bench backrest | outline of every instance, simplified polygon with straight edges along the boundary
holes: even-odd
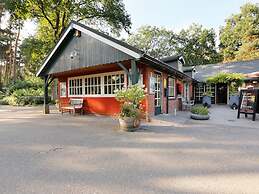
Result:
[[[83,106],[83,99],[70,99],[70,104],[73,106]]]

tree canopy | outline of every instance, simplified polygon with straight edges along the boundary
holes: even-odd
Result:
[[[174,34],[173,32],[164,28],[159,28],[155,26],[141,26],[137,31],[137,32],[129,36],[127,40],[128,43],[142,50],[148,54],[154,57],[159,58],[172,55],[176,53],[175,49],[176,49],[174,40],[172,38]]]
[[[185,58],[187,65],[201,65],[211,63],[216,63],[221,61],[221,55],[217,52],[216,43],[216,35],[214,29],[207,29],[200,25],[196,24],[192,24],[189,28],[181,30],[179,33],[176,33],[171,30],[168,30],[164,28],[160,28],[153,26],[144,26],[138,29],[136,33],[128,37],[128,43],[134,45],[148,54],[154,57],[159,58],[168,56],[176,54],[183,54]]]
[[[20,46],[19,44],[19,52],[21,52],[21,59],[25,66],[25,72],[31,74],[35,74],[38,68],[39,68],[47,54],[53,47],[60,37],[64,30],[68,25],[71,20],[80,21],[92,26],[110,29],[111,33],[118,33],[122,30],[129,32],[131,25],[130,17],[126,10],[122,0],[0,0],[0,4],[4,6],[5,10],[9,13],[10,19],[14,20],[9,24],[13,27],[16,26],[15,22],[19,24],[19,31],[24,21],[31,20],[37,24],[36,34],[32,37],[25,38]],[[5,67],[10,67],[10,65],[6,63]],[[19,37],[17,37],[17,46],[18,44]]]
[[[224,61],[232,61],[243,60],[254,59],[259,58],[259,4],[254,4],[248,3],[240,8],[240,13],[234,14],[226,20],[225,25],[221,28],[220,33],[220,44],[221,52],[224,58]]]

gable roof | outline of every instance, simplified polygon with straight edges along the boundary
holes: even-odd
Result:
[[[255,59],[257,60],[241,61],[233,62],[216,64],[212,64],[195,66],[195,70],[194,77],[197,81],[204,82],[205,82],[208,77],[215,75],[221,72],[230,73],[235,73],[250,74],[255,72],[259,72],[259,59]]]
[[[98,39],[98,40],[119,50],[138,60],[138,59],[142,59],[149,62],[149,63],[155,67],[166,70],[169,72],[184,78],[186,78],[190,80],[194,80],[192,78],[185,74],[171,67],[171,66],[164,62],[160,60],[154,58],[146,54],[142,51],[137,48],[130,45],[124,42],[114,38],[96,30],[77,22],[73,21],[71,21],[69,25],[54,48],[47,57],[39,71],[37,72],[37,76],[43,76],[44,71],[47,69],[50,64],[50,60],[54,57],[62,43],[73,29],[75,29],[84,33],[94,38]],[[179,55],[178,58],[180,57]]]
[[[36,75],[41,77],[41,74],[46,67],[47,69],[48,63],[52,57],[53,57],[64,40],[68,35],[71,30],[75,29],[87,34],[92,37],[97,39],[121,51],[131,56],[136,59],[140,59],[144,52],[123,42],[116,39],[112,37],[84,25],[80,23],[73,21],[71,21],[69,25],[55,46],[45,60],[39,71],[38,71]]]

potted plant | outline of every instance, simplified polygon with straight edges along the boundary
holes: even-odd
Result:
[[[203,106],[207,107],[211,107],[212,101],[211,103],[212,92],[211,91],[207,91],[203,93],[203,97],[202,102]]]
[[[209,112],[208,108],[200,105],[196,105],[198,106],[193,106],[191,109],[191,115],[190,117],[195,120],[208,120],[210,118],[209,113]]]
[[[120,128],[126,131],[133,131],[137,129],[140,125],[141,114],[142,110],[141,103],[144,99],[145,97],[145,93],[143,88],[136,84],[129,87],[121,90],[115,91],[116,96],[116,100],[120,101],[121,107],[121,108],[120,112],[118,116],[119,118]]]

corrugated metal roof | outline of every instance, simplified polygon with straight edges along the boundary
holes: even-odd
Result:
[[[194,79],[196,79],[198,81],[202,82],[206,81],[208,77],[215,75],[221,72],[232,73],[236,73],[249,74],[255,72],[259,72],[259,59],[255,59],[257,60],[242,61],[226,63],[214,64],[203,65],[197,66],[195,68],[196,72],[194,74]]]

